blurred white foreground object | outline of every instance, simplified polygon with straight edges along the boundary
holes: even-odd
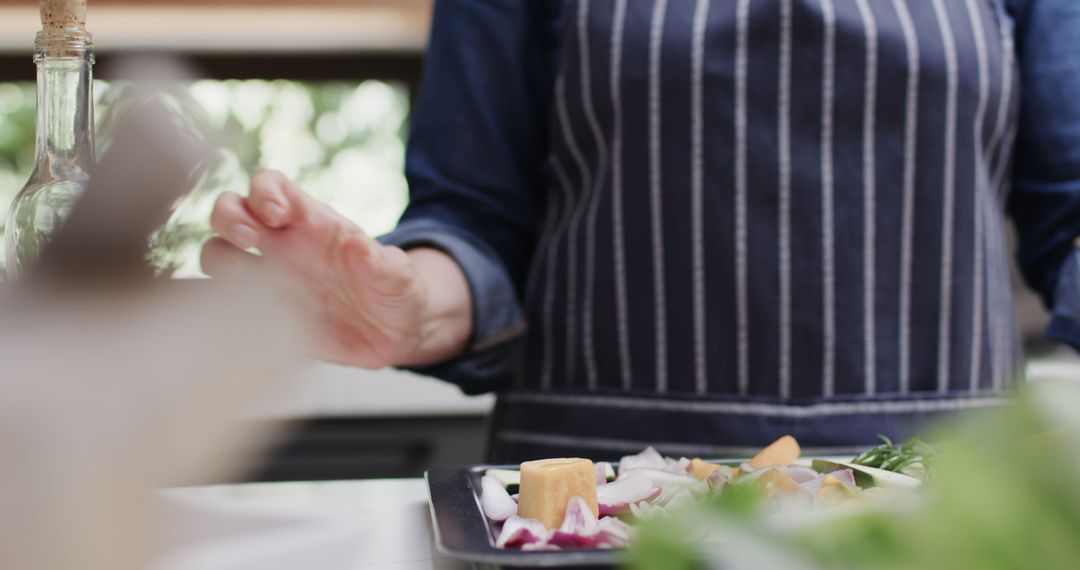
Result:
[[[155,543],[158,553],[152,570],[293,570],[301,568],[352,570],[362,549],[372,547],[361,540],[368,534],[369,521],[337,514],[320,513],[298,509],[273,509],[245,506],[233,501],[224,501],[186,495],[181,491],[164,493],[161,498],[160,537]]]
[[[151,90],[143,90],[116,128],[110,148],[94,168],[85,193],[40,257],[0,292],[0,539],[0,570],[131,570],[149,567],[150,537],[156,523],[149,505],[155,488],[233,477],[255,455],[271,433],[242,421],[288,378],[304,346],[301,329],[266,275],[239,274],[226,281],[183,283],[156,282],[145,260],[148,237],[167,217],[172,203],[190,188],[191,174],[206,150],[176,129],[167,109]],[[169,65],[154,68],[168,74]]]
[[[267,433],[257,433],[237,419],[285,381],[301,344],[291,332],[298,328],[278,310],[271,294],[251,283],[205,283],[177,290],[88,297],[24,297],[15,317],[0,304],[0,358],[5,370],[0,386],[0,453],[4,466],[0,473],[0,569],[119,570],[144,567],[149,495],[154,488],[228,477],[245,464]]]

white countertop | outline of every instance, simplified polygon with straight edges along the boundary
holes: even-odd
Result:
[[[400,417],[486,415],[495,401],[492,395],[466,396],[453,384],[394,369],[371,371],[315,362],[311,362],[302,368],[291,388],[274,396],[269,405],[262,408],[257,415],[257,419],[286,419],[352,417]]]
[[[173,503],[172,512],[183,511],[183,524],[170,526],[173,535],[185,535],[188,543],[203,542],[216,528],[222,545],[192,564],[191,547],[183,562],[165,563],[157,567],[163,570],[184,567],[245,570],[269,550],[277,551],[266,570],[276,570],[275,561],[284,568],[290,556],[310,560],[303,565],[311,570],[408,569],[464,569],[472,566],[437,555],[433,545],[426,484],[421,479],[266,483],[183,488],[163,492],[167,504]],[[202,540],[191,539],[195,533],[202,533]],[[318,563],[311,559],[313,555],[322,556]]]

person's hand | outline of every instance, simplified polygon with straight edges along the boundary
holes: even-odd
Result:
[[[471,302],[467,283],[458,265],[447,255],[434,249],[405,250],[380,244],[329,207],[308,196],[282,173],[262,170],[252,177],[249,197],[226,193],[217,198],[210,223],[220,237],[206,242],[202,252],[203,271],[214,276],[244,263],[269,262],[284,275],[302,308],[314,320],[316,333],[315,356],[329,361],[368,368],[380,368],[393,365],[423,365],[445,360],[463,351],[471,331]],[[242,250],[258,247],[261,257]]]

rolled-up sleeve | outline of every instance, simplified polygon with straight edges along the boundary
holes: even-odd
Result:
[[[1008,206],[1018,230],[1020,267],[1028,284],[1041,294],[1048,307],[1054,310],[1054,319],[1047,332],[1051,336],[1080,348],[1080,268],[1074,243],[1080,232],[1080,97],[1080,3],[1076,0],[1008,0],[1008,6],[1014,19],[1022,87],[1022,99],[1013,184]]]
[[[525,328],[520,299],[535,240],[538,212],[544,198],[547,110],[557,62],[557,2],[509,0],[442,0],[436,2],[422,85],[413,113],[405,163],[411,200],[396,229],[381,240],[404,248],[426,246],[443,250],[459,264],[468,279],[473,301],[473,336],[466,353],[451,361],[416,370],[457,384],[465,393],[478,393],[506,388],[512,377],[516,342]]]

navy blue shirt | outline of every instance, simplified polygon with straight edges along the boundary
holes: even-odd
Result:
[[[474,298],[474,330],[470,351],[458,359],[421,371],[455,383],[468,393],[507,390],[517,376],[533,389],[564,381],[583,390],[626,388],[641,394],[640,377],[648,377],[647,389],[789,398],[845,392],[845,381],[876,392],[963,391],[968,363],[981,359],[984,368],[1014,345],[1012,317],[994,314],[1011,301],[1002,267],[994,267],[1003,228],[993,215],[900,224],[901,211],[922,215],[926,197],[948,194],[956,211],[1005,203],[1020,235],[1018,256],[1025,279],[1056,312],[1050,334],[1080,345],[1080,269],[1072,243],[1080,233],[1080,1],[1022,0],[963,2],[873,2],[842,0],[667,2],[443,0],[437,2],[421,92],[414,110],[406,161],[411,201],[397,229],[383,240],[405,246],[432,245],[449,253],[464,269]],[[955,255],[990,282],[973,281],[987,316],[976,318],[975,332],[934,315],[910,320],[909,343],[881,336],[896,326],[898,284],[913,279],[909,312],[947,299],[956,319],[971,320],[972,275],[943,269],[953,261],[937,262],[948,242],[965,251],[982,236],[992,245]],[[951,144],[981,147],[988,157],[981,171],[975,156],[956,150],[954,181],[928,189],[926,180],[951,176],[947,166],[904,169],[914,156],[950,148],[944,124],[960,124]],[[829,174],[838,183],[826,222],[820,222],[823,152],[830,152]],[[845,270],[846,258],[883,265],[906,255],[908,272]],[[703,294],[737,301],[681,314],[677,302]],[[831,220],[828,245],[803,250],[802,217],[812,218],[814,240]],[[718,216],[672,221],[669,199]],[[819,118],[826,108],[836,115],[833,147],[825,147]],[[758,100],[779,91],[791,99],[768,99],[789,114],[759,115]],[[743,249],[708,236],[714,223],[742,238]],[[833,107],[823,107],[822,74],[831,74]],[[1000,388],[997,379],[971,374],[971,388]],[[869,382],[862,374],[897,367],[908,371]],[[765,359],[782,361],[763,376],[750,365]],[[816,298],[808,309],[798,301],[804,281]],[[922,291],[920,262],[935,272]],[[758,297],[760,279],[768,285],[772,305]],[[654,262],[635,271],[632,258],[649,256]],[[1002,185],[979,200],[971,189]],[[884,341],[851,345],[868,332]],[[858,184],[858,200],[846,198],[845,187]],[[918,120],[904,121],[908,104],[920,114]],[[726,337],[720,350],[701,337]],[[611,205],[618,184],[627,203]],[[1020,359],[1011,354],[1001,367],[1015,369]],[[625,86],[616,104],[612,79]],[[821,68],[822,46],[835,54]],[[902,185],[916,195],[906,208]],[[577,218],[597,219],[599,225],[577,225]],[[928,377],[921,389],[906,376]],[[821,265],[833,264],[823,286]],[[609,218],[607,210],[625,212],[625,219]],[[802,345],[814,345],[813,355],[802,357]],[[914,228],[902,247],[902,227]],[[845,116],[860,128],[844,131]],[[686,74],[688,88],[671,87]],[[731,173],[710,166],[731,163]],[[743,132],[742,148],[731,131]]]

